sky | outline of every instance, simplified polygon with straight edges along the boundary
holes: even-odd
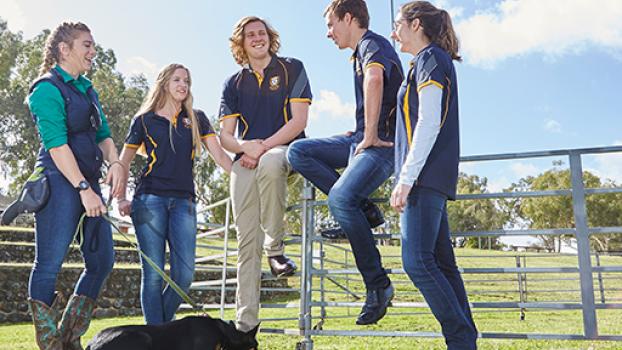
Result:
[[[432,2],[450,12],[461,44],[463,63],[457,63],[461,134],[461,155],[471,155],[604,146],[622,144],[622,120],[618,104],[622,99],[622,0],[474,0],[470,1],[440,0]],[[314,95],[307,135],[313,137],[330,136],[354,128],[354,101],[353,76],[349,49],[339,51],[326,36],[326,28],[322,13],[329,0],[231,0],[225,1],[179,0],[175,2],[156,0],[118,1],[70,1],[0,0],[0,17],[7,21],[10,30],[23,32],[25,38],[31,38],[46,28],[52,28],[64,20],[82,21],[89,25],[96,41],[105,48],[113,49],[118,59],[118,70],[127,76],[142,73],[152,82],[159,69],[168,63],[177,62],[188,66],[192,75],[195,106],[210,115],[217,114],[222,85],[225,79],[239,69],[229,51],[228,40],[236,20],[247,15],[256,15],[267,19],[280,33],[282,46],[279,55],[295,57],[304,62]],[[462,171],[488,177],[490,190],[500,190],[524,176],[537,174],[551,167],[553,158],[546,159],[461,164]],[[622,182],[622,155],[584,157],[584,167],[602,177]],[[370,30],[389,37],[391,25],[391,4],[389,0],[369,0]],[[401,53],[402,64],[407,67],[411,57]],[[395,0],[395,10],[405,1]]]

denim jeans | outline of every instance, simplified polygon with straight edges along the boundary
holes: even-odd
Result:
[[[50,305],[54,298],[54,294],[57,277],[74,236],[80,217],[84,212],[79,193],[58,170],[45,170],[49,182],[50,194],[48,202],[40,211],[35,214],[35,258],[29,281],[29,296],[33,299],[38,300]],[[84,238],[80,246],[81,252],[85,262],[85,267],[74,289],[74,293],[96,300],[106,278],[112,270],[114,262],[114,254],[111,228],[109,223],[100,217],[86,217],[84,221]],[[91,181],[90,185],[95,192],[101,194],[98,181]]]
[[[196,206],[193,200],[189,198],[166,197],[150,194],[141,194],[134,198],[132,205],[132,219],[135,229],[139,247],[160,269],[164,270],[166,257],[165,252],[166,243],[168,243],[170,255],[169,259],[171,279],[177,283],[184,291],[188,292],[193,279],[195,264],[195,252],[197,227]],[[142,272],[141,287],[141,304],[146,323],[150,325],[161,324],[172,320],[183,299],[169,286],[164,287],[164,279],[141,257]]]
[[[441,193],[427,188],[415,187],[409,195],[407,205],[401,217],[402,241],[402,258],[404,270],[423,295],[433,314],[440,323],[449,350],[468,349],[476,349],[477,330],[472,317],[464,284],[456,264],[452,245],[450,240],[446,206],[447,197]]]
[[[371,228],[361,208],[362,203],[392,174],[394,165],[394,147],[371,147],[352,157],[353,152],[358,142],[362,141],[363,133],[356,133],[349,136],[343,135],[319,139],[306,139],[298,140],[291,144],[288,151],[288,159],[293,168],[310,181],[323,192],[328,195],[328,205],[333,216],[346,234],[350,242],[358,269],[362,275],[367,289],[385,288],[389,283],[389,279],[382,265],[380,255],[373,237]],[[344,171],[340,176],[336,169],[345,167]]]

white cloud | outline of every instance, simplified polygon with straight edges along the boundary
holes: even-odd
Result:
[[[551,119],[546,119],[543,128],[544,126],[544,129],[552,133],[560,133],[562,132],[561,123],[558,122],[558,121]]]
[[[476,164],[476,162],[460,162],[459,165],[459,171],[470,175],[477,174],[477,170],[478,168]]]
[[[489,192],[494,193],[502,192],[504,188],[505,189],[508,188],[512,184],[512,180],[508,179],[508,178],[504,176],[502,177],[497,177],[493,179],[488,179],[487,188]]]
[[[595,45],[614,52],[622,49],[622,0],[601,0],[596,2],[587,0],[504,0],[493,8],[482,11],[456,24],[457,31],[460,36],[463,54],[469,63],[482,66],[493,66],[496,62],[512,57],[532,53],[540,53],[550,58],[569,53],[582,51],[589,45]]]
[[[147,79],[152,82],[156,80],[155,79],[159,71],[159,68],[156,63],[154,63],[143,57],[139,56],[134,56],[127,59],[121,68],[121,69],[125,74],[132,75],[144,74]]]
[[[537,176],[541,170],[534,165],[530,163],[514,162],[510,165],[510,169],[515,176],[517,180],[529,176]]]
[[[433,1],[434,5],[439,8],[445,9],[449,14],[451,17],[453,21],[452,22],[461,17],[464,11],[464,8],[459,6],[452,6],[448,0],[435,0],[437,1]]]
[[[18,1],[12,0],[2,0],[1,6],[2,10],[0,14],[0,18],[6,21],[8,25],[8,29],[15,32],[18,31],[22,31],[25,29],[27,22],[26,17],[20,7]]]
[[[319,93],[319,97],[315,97],[309,111],[309,116],[310,120],[322,120],[326,122],[327,118],[335,120],[354,119],[354,114],[357,106],[351,102],[344,102],[336,92],[327,90],[321,90]]]
[[[622,153],[608,153],[604,154],[598,154],[593,156],[596,162],[596,169],[586,169],[600,177],[603,181],[606,179],[614,180],[617,184],[622,184]],[[613,145],[622,145],[622,140],[615,140]]]

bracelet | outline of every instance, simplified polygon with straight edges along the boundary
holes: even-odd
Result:
[[[121,166],[123,170],[127,170],[125,165],[119,160],[114,160],[116,161],[110,162],[110,163],[108,167],[109,168],[113,166],[111,165],[117,164]]]

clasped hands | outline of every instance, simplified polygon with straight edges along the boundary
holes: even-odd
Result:
[[[259,139],[247,141],[242,144],[242,149],[243,153],[240,159],[240,165],[245,168],[250,169],[254,169],[257,167],[260,157],[271,148],[265,144],[263,140]]]

